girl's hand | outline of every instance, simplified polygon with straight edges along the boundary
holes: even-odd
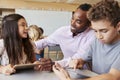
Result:
[[[5,66],[1,66],[1,73],[8,75],[9,75],[16,72],[16,71],[10,63],[9,65]]]
[[[59,80],[72,80],[70,77],[70,76],[67,71],[65,71],[57,62],[54,66],[53,64],[53,70],[56,75],[61,79]]]

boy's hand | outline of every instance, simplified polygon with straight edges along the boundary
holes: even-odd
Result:
[[[69,63],[69,67],[76,69],[82,68],[84,64],[84,61],[81,59],[72,59]]]
[[[57,62],[54,66],[53,64],[53,70],[56,75],[61,79],[59,80],[72,80],[70,77],[70,76],[66,70],[65,72],[65,69],[61,67]]]

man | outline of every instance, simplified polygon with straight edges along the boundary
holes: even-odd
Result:
[[[120,8],[117,1],[111,0],[103,0],[101,1],[92,7],[88,13],[88,17],[91,22],[92,26],[92,28],[95,32],[97,38],[93,42],[88,48],[83,51],[84,55],[81,55],[79,60],[71,60],[74,62],[73,67],[78,68],[82,67],[78,65],[83,65],[84,61],[91,60],[92,60],[92,70],[100,75],[93,77],[85,79],[78,79],[81,80],[120,80],[120,17],[119,12],[120,14]],[[63,68],[58,65],[57,65],[53,67],[54,72],[58,75],[60,76],[61,80],[72,80],[69,75]]]
[[[72,15],[71,24],[70,26],[66,26],[62,27],[57,30],[51,35],[41,40],[35,42],[36,45],[38,49],[42,48],[46,48],[44,47],[49,46],[60,45],[60,47],[62,51],[64,56],[63,60],[58,61],[58,64],[59,62],[61,66],[66,67],[68,62],[70,58],[71,57],[75,55],[75,54],[79,54],[80,52],[78,51],[81,46],[88,45],[90,44],[94,37],[93,32],[94,34],[93,30],[90,29],[90,25],[91,25],[89,20],[87,19],[86,14],[89,9],[92,6],[88,4],[83,4],[81,5],[76,9]]]

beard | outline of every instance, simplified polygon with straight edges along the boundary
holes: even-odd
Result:
[[[81,33],[85,31],[89,26],[85,26],[79,29],[75,28],[71,26],[71,32],[75,34]]]

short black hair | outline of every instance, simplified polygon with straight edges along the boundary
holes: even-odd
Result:
[[[80,9],[84,11],[88,11],[92,6],[91,4],[85,3],[80,5],[76,8],[79,9]]]

